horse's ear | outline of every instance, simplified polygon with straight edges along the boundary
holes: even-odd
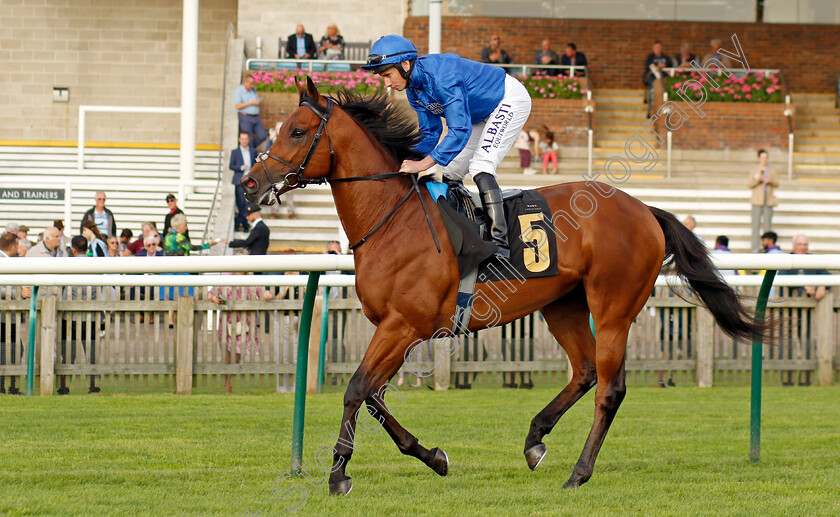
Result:
[[[320,102],[321,98],[320,94],[311,78],[307,75],[307,94],[312,100],[316,102],[316,104]]]
[[[294,79],[295,80],[295,84],[299,94],[299,96],[303,96],[305,92],[305,87],[300,82],[296,76]]]

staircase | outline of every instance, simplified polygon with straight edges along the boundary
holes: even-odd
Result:
[[[794,146],[794,177],[801,179],[840,179],[840,109],[835,107],[835,96],[831,94],[792,94],[792,101],[796,107],[796,114],[794,120],[795,141]]]

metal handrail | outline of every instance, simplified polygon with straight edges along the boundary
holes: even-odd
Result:
[[[207,217],[205,221],[205,226],[202,238],[202,244],[207,244],[210,227],[210,222],[213,217],[222,182],[222,169],[224,142],[224,122],[226,98],[227,67],[230,48],[234,33],[233,23],[229,23],[228,28],[224,62],[223,63],[222,86],[222,92],[220,108],[221,113],[220,117],[219,138],[219,153],[217,167],[217,182]]]
[[[306,59],[260,59],[250,58],[245,60],[245,69],[252,70],[252,64],[257,63],[261,64],[272,65],[268,70],[278,70],[277,65],[296,65],[292,68],[297,68],[311,72],[314,71],[327,71],[328,65],[335,64],[350,65],[351,71],[355,65],[357,67],[367,63],[363,60],[342,60]],[[267,70],[264,68],[254,68],[253,70]],[[288,67],[282,67],[278,69],[293,69]],[[321,68],[317,70],[313,70],[313,68]]]

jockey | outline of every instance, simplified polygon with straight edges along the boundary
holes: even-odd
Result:
[[[422,140],[414,148],[426,157],[418,161],[406,160],[401,164],[400,173],[419,173],[437,164],[442,167],[444,180],[448,182],[461,181],[468,173],[477,185],[492,242],[499,248],[498,255],[509,258],[506,222],[500,189],[496,179],[496,169],[514,144],[530,113],[531,101],[526,89],[518,80],[506,74],[502,68],[465,59],[455,54],[435,54],[419,57],[416,48],[409,40],[397,35],[382,36],[373,44],[364,69],[380,74],[385,79],[385,85],[399,91],[405,90],[411,106],[417,113]],[[442,117],[446,120],[448,131],[443,140],[439,142],[442,131]]]

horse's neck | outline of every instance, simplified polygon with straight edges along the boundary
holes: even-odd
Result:
[[[368,234],[400,201],[405,196],[407,188],[406,181],[396,177],[378,181],[364,181],[333,183],[331,187],[338,214],[351,245],[356,243]],[[338,162],[336,177],[351,177],[386,173],[395,171],[399,169],[386,157],[379,157],[380,150],[376,149],[369,153],[355,153],[351,160]],[[377,156],[376,160],[370,160],[370,156]],[[377,233],[385,231],[381,228]]]

